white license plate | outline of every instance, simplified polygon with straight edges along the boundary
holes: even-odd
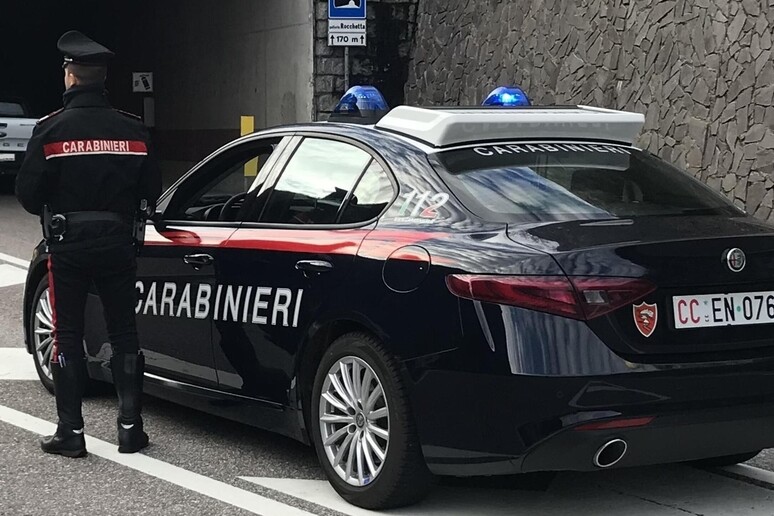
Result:
[[[694,328],[720,326],[746,325],[774,323],[774,291],[725,294],[717,294],[690,296],[673,296],[673,304],[676,329]]]
[[[15,155],[13,154],[8,154],[0,153],[0,162],[13,161],[15,161]]]

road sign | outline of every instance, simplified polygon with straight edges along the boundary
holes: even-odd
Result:
[[[359,34],[360,35],[342,33],[344,34],[331,34],[329,38],[329,46],[366,46],[367,39],[365,33]]]
[[[329,0],[329,19],[366,19],[366,0]]]
[[[132,77],[132,91],[142,93],[153,93],[153,72],[133,72]]]
[[[367,36],[367,25],[366,20],[329,19],[328,32],[328,42],[329,46],[366,46]]]

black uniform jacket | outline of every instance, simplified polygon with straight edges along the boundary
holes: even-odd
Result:
[[[40,120],[34,129],[16,184],[16,195],[23,207],[31,213],[40,215],[44,205],[48,204],[54,213],[97,211],[114,212],[126,217],[126,226],[100,222],[84,224],[79,227],[68,227],[65,239],[69,245],[79,242],[97,245],[114,241],[123,235],[131,238],[131,222],[142,198],[154,203],[161,193],[161,178],[159,168],[151,152],[149,134],[139,118],[113,109],[106,98],[103,87],[74,86],[64,93],[64,108]]]

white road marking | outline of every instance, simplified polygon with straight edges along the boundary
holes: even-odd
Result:
[[[27,274],[26,270],[16,266],[5,263],[0,263],[0,287],[12,286],[25,283]]]
[[[750,478],[750,479],[772,485],[773,490],[774,488],[774,472],[766,470],[745,464],[740,464],[721,468],[724,470],[734,475]]]
[[[0,261],[15,265],[25,270],[26,271],[29,266],[29,261],[17,258],[8,254],[0,253]]]
[[[32,356],[23,348],[0,348],[0,380],[38,380],[38,376],[34,364]]]
[[[697,514],[712,516],[770,515],[774,513],[774,491],[694,468],[674,465],[593,473],[563,473],[558,475],[545,492],[514,489],[499,489],[436,487],[426,501],[415,506],[389,511],[391,515],[407,516],[411,515],[436,516],[453,514],[457,516],[502,515],[557,515],[594,516],[602,514],[621,514],[651,516]],[[239,478],[323,506],[350,516],[372,516],[380,513],[353,507],[339,497],[326,481],[248,477]]]
[[[312,514],[302,510],[236,487],[141,454],[119,454],[116,445],[86,435],[87,450],[92,454],[154,477],[247,511],[264,516],[313,516]],[[57,428],[54,424],[4,406],[0,405],[0,420],[33,433],[44,435],[53,433]]]

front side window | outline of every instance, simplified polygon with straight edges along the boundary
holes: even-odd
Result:
[[[729,201],[702,183],[650,153],[625,146],[590,143],[543,142],[537,143],[487,144],[475,147],[440,152],[433,157],[434,164],[454,192],[472,212],[490,221],[519,223],[583,219],[625,218],[643,216],[716,215],[742,215]]]
[[[265,223],[296,224],[336,224],[341,208],[364,170],[371,160],[371,156],[366,152],[349,144],[331,140],[307,138],[300,145],[290,160],[270,195],[261,219]]]
[[[257,178],[262,176],[261,171],[268,162],[277,142],[272,141],[261,144],[245,144],[240,148],[229,151],[222,156],[216,157],[201,170],[183,183],[175,194],[165,215],[168,220],[191,221],[221,221],[230,222],[246,220],[256,208],[252,193],[256,191]]]

